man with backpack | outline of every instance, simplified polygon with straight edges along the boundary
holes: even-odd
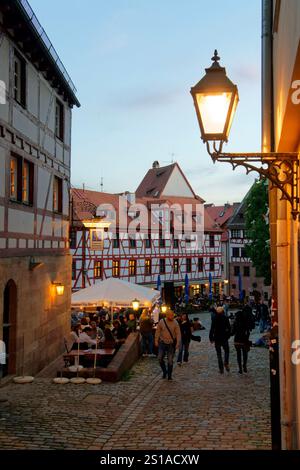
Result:
[[[241,375],[243,372],[247,373],[247,367],[248,353],[250,349],[251,342],[249,340],[250,332],[255,326],[255,320],[250,306],[245,306],[242,311],[238,311],[236,314],[235,320],[233,324],[232,333],[234,336],[234,343],[237,354],[237,360],[239,369],[238,371]],[[242,356],[243,358],[243,364],[242,361]]]
[[[225,315],[224,308],[219,306],[215,309],[215,313],[212,318],[211,326],[209,336],[210,342],[215,345],[218,360],[219,370],[222,375],[224,372],[224,366],[227,372],[229,372],[229,345],[228,340],[231,334],[231,328],[229,318]],[[223,348],[225,355],[223,364],[222,352],[222,348]]]
[[[181,335],[180,328],[177,321],[174,318],[174,312],[169,309],[166,313],[166,318],[161,319],[157,327],[155,335],[155,346],[158,347],[158,357],[159,363],[163,372],[163,378],[166,378],[168,375],[168,380],[172,380],[173,360],[174,360],[175,350],[179,349],[181,341]],[[164,358],[167,353],[167,368],[165,363]]]

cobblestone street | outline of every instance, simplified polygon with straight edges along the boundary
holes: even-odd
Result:
[[[54,385],[51,377],[39,377],[31,384],[25,385],[9,384],[0,389],[0,397],[7,397],[9,401],[0,403],[0,449],[189,449],[271,449],[270,428],[268,349],[251,348],[249,355],[249,372],[240,376],[237,372],[236,354],[230,339],[231,354],[230,358],[231,372],[220,375],[218,371],[215,350],[208,340],[210,318],[208,314],[198,314],[206,329],[202,331],[202,343],[191,343],[190,363],[174,369],[174,381],[162,380],[157,358],[141,358],[125,380],[115,383],[102,383],[98,385]]]

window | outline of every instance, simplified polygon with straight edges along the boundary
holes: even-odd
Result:
[[[96,260],[98,261],[94,261],[94,279],[101,279],[102,277],[102,261],[100,260]]]
[[[214,258],[210,258],[210,271],[214,271],[215,269],[215,260]]]
[[[135,276],[136,274],[136,260],[129,260],[129,276]]]
[[[119,232],[117,231],[115,235],[115,238],[113,238],[113,248],[119,248]]]
[[[53,211],[55,212],[62,213],[62,179],[56,176],[54,176],[53,187]]]
[[[112,266],[112,273],[113,277],[119,277],[120,275],[120,264],[119,260],[114,260]]]
[[[10,164],[10,198],[13,199],[17,200],[17,175],[18,163],[18,159],[15,157],[11,157]]]
[[[192,262],[191,258],[186,258],[186,272],[190,273],[192,270]]]
[[[165,248],[165,240],[162,236],[162,233],[160,233],[159,236],[159,247],[161,248]]]
[[[234,266],[234,276],[239,276],[240,272],[240,266]]]
[[[76,280],[76,260],[72,260],[72,280]]]
[[[64,139],[64,107],[62,103],[58,100],[56,100],[55,115],[55,134],[59,139],[63,141]]]
[[[161,258],[160,261],[160,274],[164,274],[165,272],[165,259]]]
[[[151,275],[151,259],[145,259],[145,275]]]
[[[232,247],[232,257],[237,258],[241,257],[240,256],[240,249],[238,247],[234,247],[233,249]]]
[[[232,284],[232,289],[236,289],[236,284]]]
[[[215,247],[215,239],[213,234],[211,235],[209,235],[209,246],[212,247],[210,248]]]
[[[198,271],[201,272],[203,271],[203,258],[198,258]]]
[[[145,248],[151,248],[151,239],[149,234],[146,239],[145,237]]]
[[[129,240],[129,248],[131,249],[136,248],[136,240],[131,238]]]
[[[247,258],[247,251],[245,247],[242,247],[241,250],[241,257],[243,258]]]
[[[13,85],[14,89],[14,98],[19,104],[25,108],[26,104],[26,63],[24,59],[15,51],[14,62],[14,81]]]
[[[240,230],[234,229],[232,230],[231,231],[231,238],[240,238],[241,235]]]
[[[174,259],[173,266],[173,270],[174,274],[178,274],[179,270],[179,259]]]
[[[244,270],[243,271],[244,277],[249,277],[250,275],[250,267],[248,266],[244,266]]]
[[[31,205],[33,204],[33,187],[34,181],[33,177],[34,167],[32,163],[20,157],[16,156],[11,156],[10,165],[10,199],[26,204]]]
[[[179,245],[179,240],[177,238],[173,238],[173,247],[174,249],[178,249]]]
[[[72,249],[76,249],[76,230],[72,229],[70,231],[70,248]]]

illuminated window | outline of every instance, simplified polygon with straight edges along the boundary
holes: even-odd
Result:
[[[120,264],[119,260],[114,260],[112,266],[112,273],[113,277],[119,277],[120,275]]]
[[[129,260],[129,276],[135,276],[136,274],[136,260]]]
[[[176,275],[179,271],[179,259],[174,259],[173,268],[174,275],[175,273]]]
[[[13,199],[17,199],[17,172],[18,162],[17,158],[13,157],[11,157],[10,164],[10,198]]]
[[[102,277],[102,262],[98,260],[96,261],[94,261],[94,279],[101,279]]]
[[[22,173],[22,201],[26,203],[30,202],[29,201],[29,163],[25,161],[23,162]]]
[[[33,175],[34,168],[33,164],[25,160],[18,156],[11,156],[10,163],[10,199],[26,204],[33,205],[33,186],[34,182]]]
[[[145,259],[145,275],[151,275],[151,259]]]

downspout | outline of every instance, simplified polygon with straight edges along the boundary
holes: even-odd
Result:
[[[272,325],[271,336],[272,342],[269,353],[270,367],[270,389],[271,419],[272,449],[277,450],[281,449],[281,420],[280,397],[279,362],[278,308],[277,289],[277,268],[278,264],[277,255],[277,190],[269,188],[269,206],[270,244],[272,279]],[[274,151],[274,115],[273,92],[273,38],[272,34],[273,14],[273,0],[262,0],[262,103],[262,152],[267,152]]]

